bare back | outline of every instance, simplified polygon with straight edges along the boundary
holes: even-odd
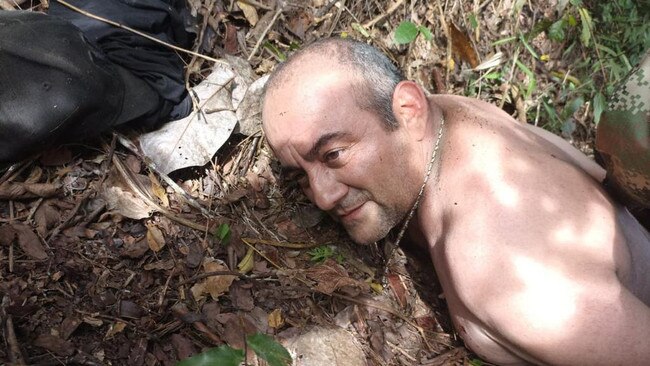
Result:
[[[427,232],[433,259],[458,330],[472,349],[504,364],[519,364],[524,360],[534,363],[550,362],[520,349],[553,346],[565,336],[567,322],[582,322],[595,315],[582,303],[584,290],[600,291],[614,282],[619,282],[646,305],[650,305],[650,236],[625,209],[612,202],[600,185],[605,171],[561,139],[545,131],[517,123],[504,112],[489,104],[468,98],[435,95],[431,100],[444,111],[447,128],[438,183],[430,198],[441,210],[424,211],[423,220],[444,222],[442,232]],[[521,323],[522,318],[530,319],[527,326],[547,335],[549,339],[523,340],[508,325]]]

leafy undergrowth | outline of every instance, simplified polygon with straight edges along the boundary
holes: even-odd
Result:
[[[258,333],[280,342],[311,327],[335,324],[348,330],[357,339],[370,365],[461,365],[482,363],[464,349],[450,324],[430,262],[419,262],[427,255],[405,255],[384,271],[382,249],[353,246],[339,228],[312,207],[293,187],[279,180],[270,152],[259,133],[248,136],[234,135],[210,165],[172,175],[171,182],[151,169],[145,160],[118,139],[63,147],[16,166],[0,178],[0,315],[4,347],[0,347],[0,362],[39,364],[84,364],[173,365],[182,360],[193,365],[191,356],[226,357],[234,364],[245,358],[249,364],[257,364],[271,345],[254,343]],[[649,12],[629,0],[605,2],[553,1],[409,2],[364,1],[336,2],[313,0],[276,9],[273,1],[202,2],[188,1],[204,17],[202,52],[212,56],[231,54],[248,61],[260,77],[302,45],[328,35],[365,39],[385,51],[411,77],[433,92],[469,95],[495,103],[523,122],[539,125],[564,136],[589,154],[594,134],[594,125],[608,93],[648,46]],[[196,84],[206,76],[211,64],[198,58],[188,62],[187,79]],[[123,198],[121,207],[107,207],[106,196]],[[140,213],[144,219],[127,218]]]

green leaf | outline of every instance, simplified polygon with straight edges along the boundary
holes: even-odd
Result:
[[[264,48],[266,49],[278,59],[278,61],[282,62],[286,61],[287,57],[280,49],[270,42],[269,41],[265,41],[263,45]]]
[[[472,366],[481,366],[483,365],[483,361],[475,358],[475,359],[470,360],[469,363]]]
[[[367,38],[370,38],[370,34],[367,31],[361,24],[354,22],[351,25],[353,29],[360,33],[362,35]]]
[[[397,44],[407,44],[413,41],[417,36],[418,32],[418,28],[413,22],[407,21],[402,21],[399,25],[395,31],[394,38],[394,42]]]
[[[496,41],[492,43],[492,46],[495,46],[511,42],[517,39],[518,38],[514,36],[510,36]]]
[[[229,242],[231,235],[231,231],[229,225],[225,223],[221,223],[223,224],[220,224],[216,231],[214,235],[224,244],[226,244]]]
[[[602,93],[598,92],[594,97],[593,101],[594,115],[594,120],[595,124],[598,124],[602,113],[603,111],[606,107],[606,102],[605,98]]]
[[[592,24],[591,17],[587,9],[580,7],[579,10],[582,26],[582,30],[580,38],[584,46],[588,46],[590,41],[591,35],[591,30]]]
[[[526,49],[535,59],[539,59],[539,57],[532,47],[530,45],[526,40],[523,34],[520,33],[520,34],[519,38],[522,43]]]
[[[179,362],[176,366],[211,366],[215,365],[226,366],[239,366],[244,360],[244,354],[243,350],[238,350],[226,345],[222,345]]]
[[[312,249],[312,250],[308,251],[308,253],[311,257],[311,261],[316,262],[322,262],[332,257],[335,253],[334,249],[329,246],[325,245],[324,245]]]
[[[292,358],[288,351],[271,337],[267,335],[258,333],[247,337],[246,341],[249,347],[254,350],[258,357],[262,358],[271,366],[289,366],[292,362]]]
[[[564,30],[566,26],[566,21],[562,19],[560,19],[551,25],[548,30],[548,35],[551,40],[558,42],[562,42],[565,38],[565,34]]]
[[[575,27],[577,25],[577,21],[575,17],[574,16],[570,14],[567,18],[567,20],[568,24],[572,27]]]
[[[427,41],[431,41],[433,39],[433,35],[431,31],[428,28],[421,25],[417,27],[419,31],[424,37]]]
[[[478,26],[478,22],[475,14],[474,13],[470,13],[469,16],[469,21],[472,28],[473,29],[475,30]]]
[[[525,99],[529,98],[532,94],[536,87],[536,79],[534,73],[526,66],[518,60],[517,59],[516,64],[527,76],[529,80],[525,94]]]

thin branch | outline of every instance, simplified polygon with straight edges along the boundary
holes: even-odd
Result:
[[[390,15],[398,9],[404,2],[404,0],[399,0],[389,7],[389,9],[384,12],[380,15],[373,19],[363,24],[364,29],[365,28],[369,28],[381,21]]]
[[[247,59],[249,61],[250,61],[257,51],[268,33],[277,20],[277,19],[282,12],[282,7],[280,6],[279,5],[271,21],[259,38],[252,51],[249,55]]]

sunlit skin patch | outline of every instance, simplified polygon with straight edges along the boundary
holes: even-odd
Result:
[[[495,196],[499,203],[506,207],[516,207],[520,202],[520,195],[517,189],[507,181],[503,166],[499,162],[503,161],[501,154],[501,149],[495,142],[483,141],[481,145],[485,147],[480,154],[472,154],[472,159],[471,164],[475,169],[479,170],[481,175],[486,177],[486,181],[489,182],[491,191]]]
[[[556,230],[552,234],[550,238],[551,243],[555,243],[575,246],[577,242],[584,248],[600,248],[602,242],[611,242],[615,240],[615,232],[610,228],[598,225],[587,225],[582,229],[576,227],[574,223],[569,222],[565,222]],[[590,205],[585,209],[584,214],[586,222],[605,222],[609,219],[613,219],[611,214],[598,205]]]
[[[581,287],[568,281],[566,274],[547,264],[542,263],[524,255],[513,255],[512,262],[516,274],[520,279],[523,289],[513,295],[512,302],[517,305],[513,310],[521,315],[521,320],[525,319],[527,325],[534,330],[557,332],[561,332],[576,314],[577,308],[577,300]]]

